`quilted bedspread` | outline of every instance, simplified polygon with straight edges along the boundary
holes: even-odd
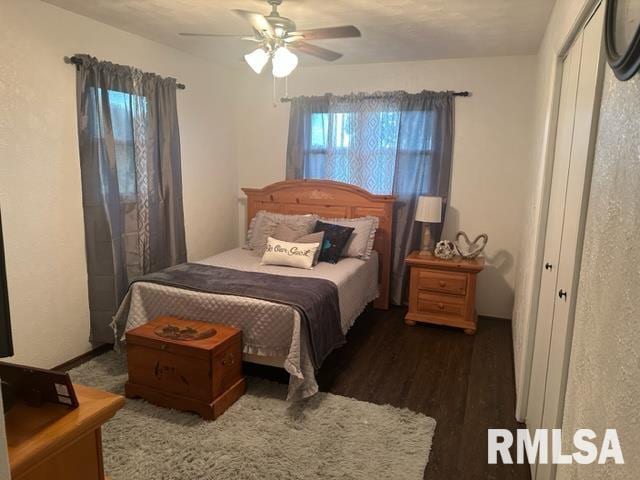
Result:
[[[159,316],[165,315],[221,323],[239,328],[243,331],[243,353],[262,357],[284,359],[283,366],[290,375],[288,400],[298,400],[315,394],[318,390],[313,363],[310,354],[309,339],[298,312],[290,306],[253,298],[200,292],[151,283],[137,282],[132,285],[114,318],[113,324],[118,339],[122,339],[124,332],[141,325]],[[253,252],[237,248],[206,259],[198,263],[250,271],[255,271],[280,275],[323,278],[334,282],[338,288],[342,330],[345,334],[368,303],[374,300],[378,294],[377,278],[378,260],[376,254],[366,261],[351,258],[343,259],[335,265],[321,263],[313,270],[303,270],[290,267],[260,266],[260,257],[253,256]]]

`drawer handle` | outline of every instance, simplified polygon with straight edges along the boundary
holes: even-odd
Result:
[[[439,309],[442,310],[446,307],[445,306],[443,303],[439,303],[438,306]]]
[[[439,281],[439,285],[440,287],[444,287],[446,286],[446,282],[442,280]]]

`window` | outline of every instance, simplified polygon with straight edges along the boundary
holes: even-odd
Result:
[[[388,194],[392,192],[394,173],[398,155],[414,157],[416,162],[429,156],[431,147],[430,122],[430,113],[422,111],[375,111],[354,112],[311,113],[309,137],[306,142],[304,177],[328,179],[357,185],[373,193]],[[418,125],[411,134],[401,134],[400,121]]]
[[[136,191],[136,171],[134,135],[144,135],[147,115],[147,101],[146,97],[115,90],[107,90],[107,101],[113,136],[119,193],[122,200],[135,201]],[[99,106],[103,106],[103,89],[97,89],[97,98]],[[102,136],[102,132],[95,130],[96,133]]]

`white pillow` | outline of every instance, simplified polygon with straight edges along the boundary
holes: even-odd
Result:
[[[263,265],[277,265],[288,266],[307,269],[312,269],[316,252],[320,247],[320,243],[301,243],[287,242],[268,237],[266,248],[261,263]]]

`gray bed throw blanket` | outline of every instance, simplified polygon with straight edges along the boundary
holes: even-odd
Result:
[[[315,369],[319,368],[327,356],[335,349],[347,342],[341,328],[338,288],[333,282],[323,279],[304,277],[292,277],[256,272],[245,271],[193,263],[184,263],[134,279],[131,284],[138,282],[146,282],[208,293],[248,297],[291,306],[299,312],[303,323],[303,329],[309,333],[311,356]]]

